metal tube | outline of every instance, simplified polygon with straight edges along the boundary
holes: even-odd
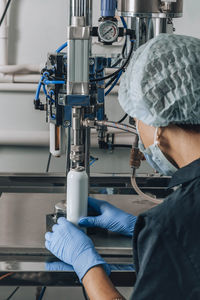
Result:
[[[159,17],[163,18],[170,17],[181,17],[183,12],[183,0],[177,0],[170,3],[170,5],[166,5],[167,1],[153,0],[118,0],[118,9],[119,13],[123,16],[142,17]]]
[[[84,8],[85,0],[73,0],[72,3],[72,16],[74,16],[79,17],[84,16]]]
[[[69,173],[71,165],[70,159],[71,145],[71,129],[70,125],[67,129],[67,144],[66,159],[66,176]]]
[[[93,0],[85,0],[85,4],[84,13],[85,11],[84,15],[86,16],[86,26],[92,26],[92,12],[93,4]]]
[[[72,110],[72,121],[73,139],[73,144],[76,146],[78,146],[82,144],[82,136],[81,132],[82,128],[82,108],[78,107],[73,107]]]
[[[85,128],[85,169],[89,179],[90,177],[90,138],[91,130],[88,126],[88,128]]]
[[[92,26],[92,10],[93,4],[92,0],[69,0],[68,12],[68,20],[69,18],[68,24],[69,26],[72,25],[72,20],[71,22],[72,17],[85,17],[86,25],[87,26]]]

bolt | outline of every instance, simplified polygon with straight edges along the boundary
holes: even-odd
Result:
[[[94,59],[91,58],[89,61],[89,65],[91,66],[94,65]]]
[[[67,119],[64,123],[65,128],[66,127],[69,127],[70,125],[70,121],[67,121]]]

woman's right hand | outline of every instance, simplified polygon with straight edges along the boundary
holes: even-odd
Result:
[[[129,236],[133,236],[134,227],[137,219],[137,217],[127,213],[119,209],[105,201],[98,200],[90,197],[88,199],[89,208],[92,208],[97,214],[98,212],[98,216],[86,217],[80,219],[78,224],[82,227],[97,227],[101,228],[124,235]]]

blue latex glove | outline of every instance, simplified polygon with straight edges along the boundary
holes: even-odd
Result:
[[[45,269],[49,271],[69,271],[74,272],[74,270],[72,266],[65,263],[61,261],[57,261],[55,262],[46,262],[45,265]]]
[[[45,245],[47,249],[51,252],[58,258],[67,264],[71,265],[78,276],[80,280],[82,279],[89,269],[97,265],[102,265],[108,275],[110,272],[110,268],[106,263],[96,251],[92,242],[90,238],[83,232],[63,217],[58,219],[57,223],[52,228],[52,233],[48,231],[45,235],[46,240]]]
[[[60,272],[61,271],[65,272],[67,271],[74,272],[74,270],[72,266],[65,263],[61,261],[57,261],[55,262],[46,262],[45,267],[46,270],[49,271],[56,271]],[[124,264],[110,264],[110,270],[112,271],[116,271],[120,270],[125,271],[123,270],[130,271],[135,271],[134,266],[133,264],[128,264],[130,265]]]
[[[79,221],[79,225],[85,227],[98,227],[102,228],[124,235],[129,236],[133,236],[134,227],[137,219],[138,218],[134,216],[123,211],[104,201],[97,200],[93,198],[89,197],[88,199],[89,207],[96,211],[99,215],[95,217],[85,217],[80,219]]]

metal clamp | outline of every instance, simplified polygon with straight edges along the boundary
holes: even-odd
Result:
[[[90,28],[89,26],[85,27],[77,26],[79,27],[71,26],[69,27],[67,27],[67,40],[89,40],[90,38]]]

